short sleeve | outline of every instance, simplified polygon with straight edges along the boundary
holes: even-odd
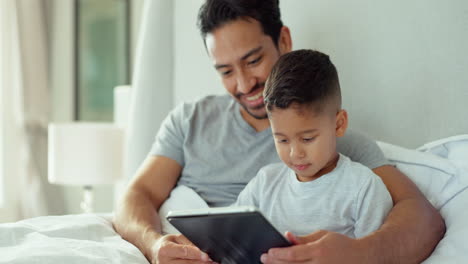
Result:
[[[342,154],[350,158],[352,161],[360,163],[369,168],[372,169],[385,165],[390,165],[390,164],[379,147],[375,141],[369,138],[363,134],[353,130],[349,129],[343,137],[338,138],[337,145],[337,150]]]
[[[393,205],[392,199],[381,179],[377,175],[373,175],[366,180],[364,185],[361,187],[357,197],[356,203],[355,226],[354,232],[356,239],[367,235],[379,229],[386,218]]]
[[[167,157],[172,159],[179,163],[179,165],[184,166],[185,164],[183,146],[187,129],[188,129],[188,122],[186,122],[187,106],[186,104],[181,104],[171,111],[168,116],[164,119],[158,132],[152,147],[149,154],[155,156],[159,155]]]

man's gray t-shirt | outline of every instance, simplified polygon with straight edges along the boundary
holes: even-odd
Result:
[[[280,162],[270,128],[257,132],[241,117],[240,106],[230,95],[208,96],[195,102],[180,104],[167,116],[161,126],[149,155],[160,155],[173,159],[183,167],[178,184],[188,186],[194,190],[211,206],[226,206],[235,202],[238,195],[261,168],[269,164]],[[375,168],[388,163],[380,149],[375,142],[358,133],[348,130],[344,137],[338,139],[337,150],[353,160],[361,163],[370,168]]]
[[[244,190],[240,194],[235,205],[240,206],[248,205],[257,207],[272,224],[282,233],[290,231],[297,235],[305,235],[320,230],[326,230],[340,233],[352,238],[359,238],[367,235],[376,230],[380,227],[393,205],[391,197],[381,179],[368,168],[358,163],[354,162],[341,154],[336,169],[312,181],[306,182],[300,182],[293,171],[282,163],[271,164],[261,169],[255,178],[251,180]]]

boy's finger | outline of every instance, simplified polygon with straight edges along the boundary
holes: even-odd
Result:
[[[285,236],[291,243],[295,245],[300,244],[300,242],[296,236],[292,233],[289,231],[288,230],[285,234]]]

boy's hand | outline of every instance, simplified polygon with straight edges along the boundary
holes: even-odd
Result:
[[[262,263],[271,264],[300,263],[326,264],[345,263],[351,264],[354,263],[366,263],[365,249],[359,245],[358,240],[350,238],[344,235],[338,233],[322,230],[313,233],[309,235],[300,237],[296,236],[289,232],[286,233],[286,238],[295,245],[284,248],[273,248],[261,256]]]
[[[193,264],[201,264],[212,263],[212,261],[207,254],[203,252],[191,243],[187,238],[182,235],[165,235],[160,238],[156,241],[152,247],[150,256],[152,264],[188,263]]]

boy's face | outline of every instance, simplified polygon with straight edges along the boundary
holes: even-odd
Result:
[[[243,107],[242,111],[246,111],[249,115],[258,119],[263,119],[267,117],[263,98],[263,91],[265,82],[274,64],[283,53],[291,51],[288,45],[290,42],[289,30],[284,26],[283,28],[277,48],[269,35],[264,34],[260,23],[256,20],[252,19],[247,20],[243,19],[237,19],[226,24],[216,29],[207,35],[205,41],[208,53],[213,62],[215,68],[219,74],[226,89]]]
[[[276,108],[271,111],[269,117],[277,151],[281,160],[296,173],[298,180],[303,181],[311,181],[331,171],[335,168],[338,155],[336,149],[336,137],[344,135],[347,124],[347,114],[343,109],[335,115],[325,112],[318,114],[306,107],[290,107],[286,109],[280,109]]]

